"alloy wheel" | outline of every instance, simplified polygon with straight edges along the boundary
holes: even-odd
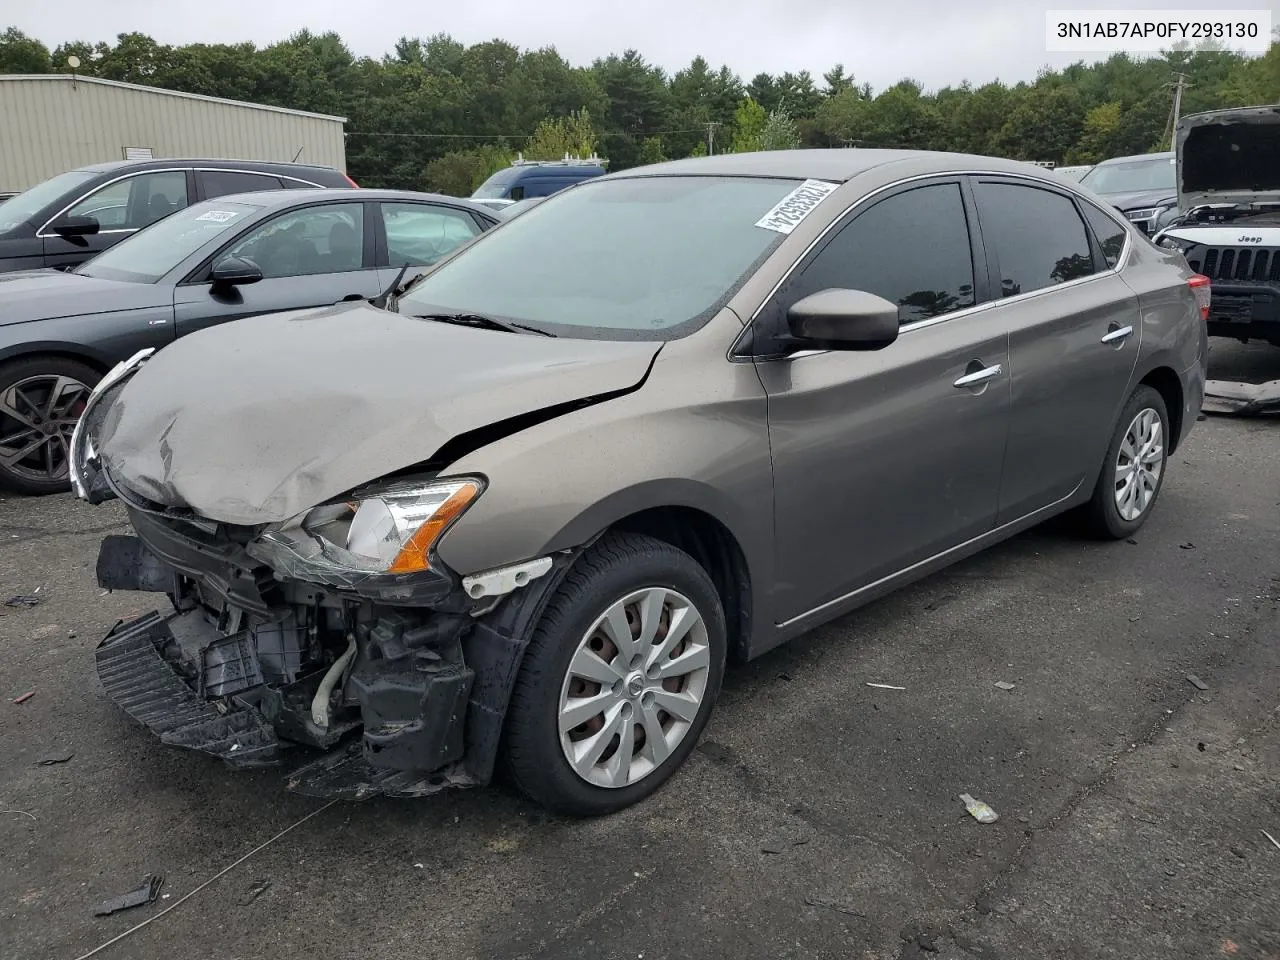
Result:
[[[630,593],[609,606],[580,640],[569,663],[560,693],[558,719],[561,748],[571,767],[584,780],[599,787],[620,788],[640,781],[662,765],[689,732],[704,702],[711,662],[707,628],[702,616],[688,598],[667,588],[651,587]]]
[[[28,377],[12,384],[0,394],[0,467],[15,477],[36,482],[61,482],[68,478],[69,452],[72,433],[90,395],[92,388],[72,377],[48,374]]]
[[[1132,522],[1142,516],[1152,503],[1159,485],[1165,457],[1163,424],[1159,413],[1148,406],[1139,411],[1126,430],[1117,455],[1114,478],[1116,507],[1121,519]]]

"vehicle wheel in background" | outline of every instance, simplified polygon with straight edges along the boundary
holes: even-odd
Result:
[[[1157,390],[1141,384],[1131,396],[1120,417],[1091,500],[1084,508],[1091,534],[1106,539],[1122,539],[1130,536],[1146,522],[1156,502],[1164,480],[1170,437],[1169,418],[1165,402]]]
[[[607,535],[581,556],[551,600],[530,641],[513,694],[507,720],[505,754],[507,767],[520,791],[555,812],[589,817],[614,812],[640,801],[658,789],[688,757],[706,725],[721,684],[727,649],[725,617],[716,589],[706,571],[688,554],[662,541],[636,534]]]
[[[21,493],[39,495],[61,492],[69,488],[68,455],[73,429],[100,374],[85,363],[59,357],[31,357],[0,365],[0,487]]]

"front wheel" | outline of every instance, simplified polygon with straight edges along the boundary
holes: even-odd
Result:
[[[92,368],[78,361],[57,357],[33,357],[0,366],[0,486],[24,494],[40,495],[61,492],[69,488],[69,454],[72,432],[100,375]]]
[[[531,639],[512,697],[506,732],[506,764],[519,790],[557,813],[586,817],[611,813],[638,802],[656,791],[688,757],[709,719],[723,675],[727,643],[725,618],[717,591],[705,570],[688,554],[664,542],[639,534],[607,535],[580,558],[548,606]]]
[[[1131,396],[1123,411],[1108,450],[1092,499],[1085,508],[1092,534],[1105,539],[1122,539],[1131,536],[1147,521],[1162,488],[1171,437],[1167,407],[1159,391],[1141,384]]]

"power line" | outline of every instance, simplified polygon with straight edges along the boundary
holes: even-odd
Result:
[[[476,139],[485,140],[508,139],[526,139],[532,134],[526,133],[488,134],[420,133],[407,133],[376,131],[346,131],[345,136],[359,136],[422,139]],[[616,134],[602,134],[602,136],[619,135],[642,137],[704,133],[706,128],[699,127],[690,129],[647,131],[620,131]]]

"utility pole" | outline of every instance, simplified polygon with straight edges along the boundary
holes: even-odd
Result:
[[[715,129],[720,125],[716,122],[713,121],[708,123],[708,155],[714,155],[714,143]]]
[[[1180,118],[1182,95],[1184,90],[1194,85],[1189,83],[1187,75],[1177,72],[1175,82],[1164,86],[1174,86],[1174,97],[1172,111],[1166,129],[1165,137],[1162,142],[1168,144],[1169,148],[1173,150],[1173,137],[1177,122]]]

